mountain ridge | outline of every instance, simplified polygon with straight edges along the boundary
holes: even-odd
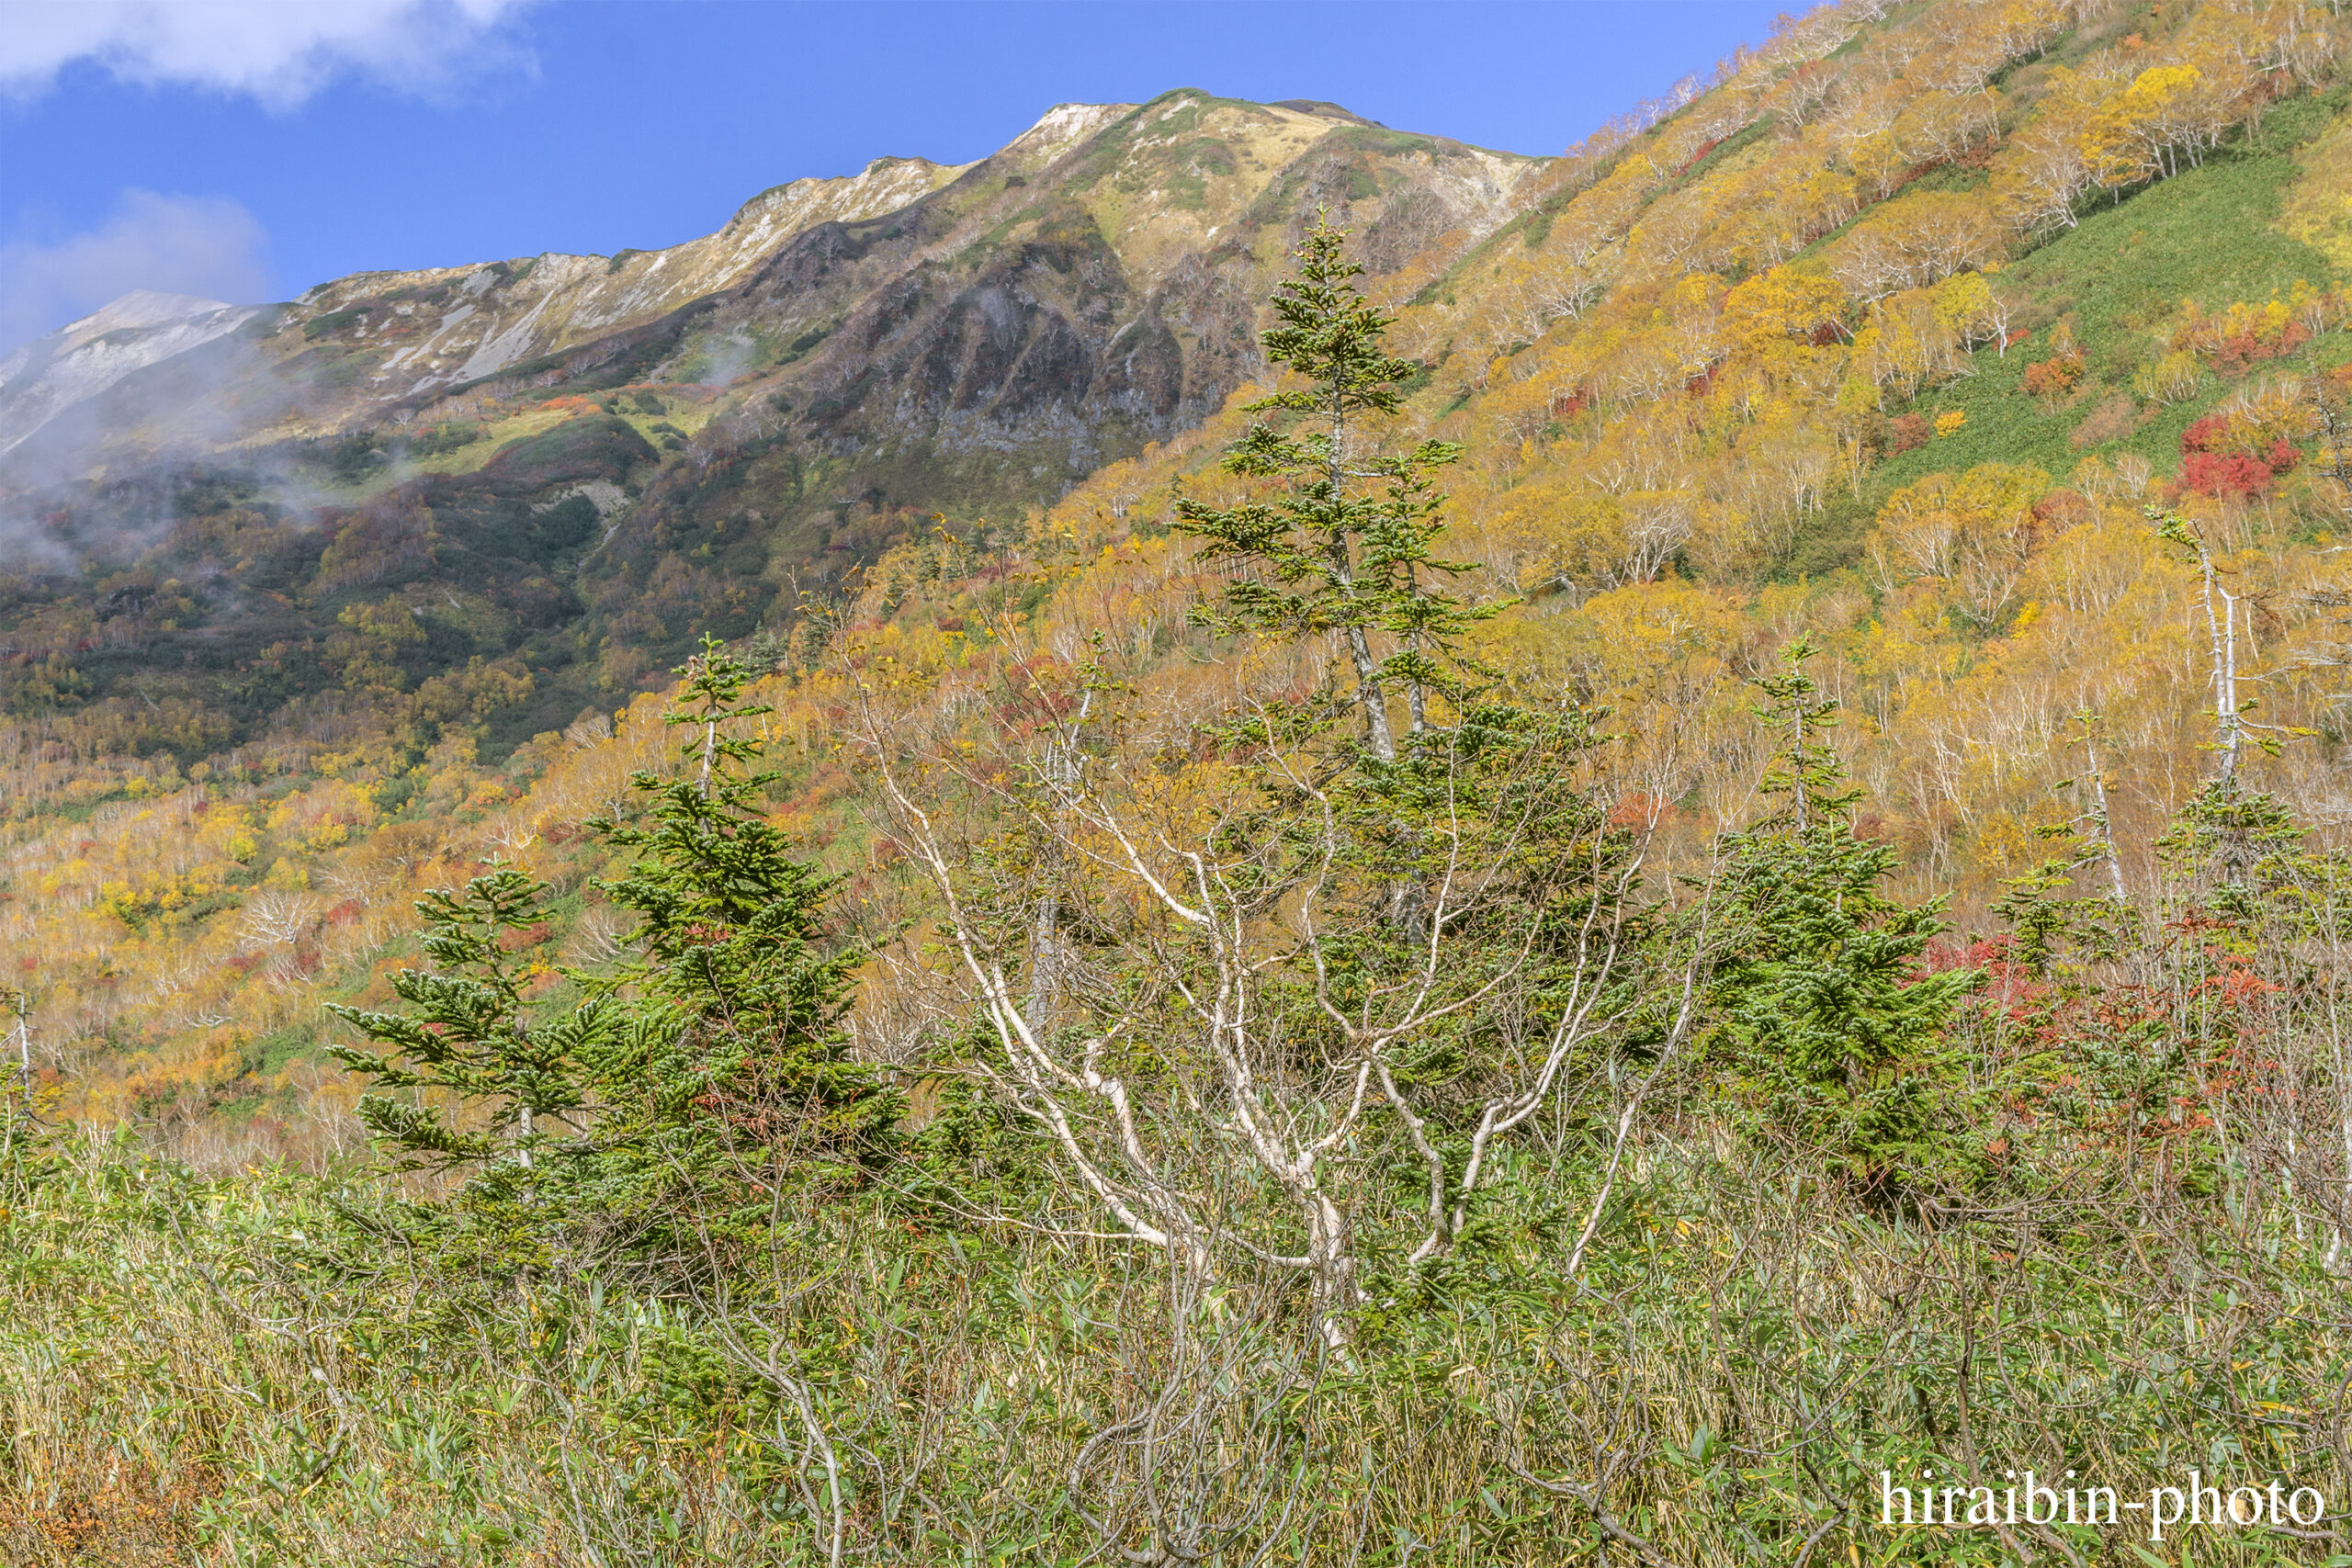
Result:
[[[1544,162],[1374,127],[1331,106],[1283,108],[1178,89],[1142,105],[1057,105],[989,158],[957,165],[880,159],[846,180],[791,182],[756,196],[713,234],[662,252],[539,258],[334,279],[292,302],[172,319],[169,304],[146,301],[116,333],[44,346],[40,365],[0,390],[28,419],[0,463],[0,581],[17,648],[51,649],[68,622],[155,604],[88,648],[72,637],[70,687],[99,702],[185,703],[206,738],[246,738],[336,685],[340,663],[316,659],[359,600],[400,596],[440,631],[403,645],[384,680],[412,694],[457,665],[497,671],[493,750],[507,747],[647,679],[704,629],[732,637],[797,621],[806,596],[841,593],[893,545],[949,518],[1014,517],[1047,506],[1089,473],[1193,429],[1263,368],[1256,333],[1266,293],[1317,211],[1351,224],[1383,289],[1409,294],[1518,214]],[[46,701],[50,677],[16,671],[10,706]]]
[[[1224,224],[1171,224],[1149,209],[1165,192],[1138,173],[1157,159],[1207,158],[1210,175],[1260,192],[1250,174],[1292,162],[1338,132],[1393,134],[1338,107],[1305,100],[1241,108],[1193,89],[1179,89],[1145,106],[1057,104],[992,155],[960,165],[904,157],[876,158],[854,176],[790,180],[751,197],[714,231],[668,247],[587,256],[559,253],[447,266],[358,272],[315,285],[284,305],[243,305],[238,321],[198,338],[184,322],[141,321],[151,339],[141,355],[66,364],[83,348],[53,335],[18,351],[25,363],[0,378],[0,453],[38,442],[43,426],[192,346],[239,328],[249,351],[237,365],[191,380],[230,389],[228,423],[215,399],[188,419],[186,397],[161,396],[133,419],[111,413],[85,420],[62,443],[54,472],[91,472],[167,451],[217,451],[314,436],[421,414],[435,399],[507,375],[548,376],[550,359],[661,329],[680,312],[718,306],[761,274],[789,275],[778,261],[796,240],[831,224],[852,227],[907,211],[985,171],[993,188],[953,197],[960,215],[988,206],[1128,120],[1184,124],[1167,135],[1140,134],[1110,180],[1119,195],[1089,204],[1125,267],[1154,274],[1175,269],[1174,251],[1212,246]],[[1442,138],[1401,138],[1400,142],[1447,150],[1427,185],[1440,207],[1484,231],[1501,220],[1500,201],[1539,161],[1468,148]],[[771,322],[746,323],[737,311],[721,331],[642,368],[667,378],[730,381],[755,358],[772,362],[797,351],[757,342]],[[1170,169],[1174,213],[1212,206],[1201,169]],[[1216,141],[1219,134],[1243,139],[1247,171]],[[934,242],[956,243],[954,224],[928,229]],[[786,325],[822,313],[786,309]],[[1204,140],[1194,123],[1204,111],[1216,128]]]

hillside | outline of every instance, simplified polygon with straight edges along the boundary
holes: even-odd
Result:
[[[2338,93],[2297,86],[2168,176],[2083,190],[2066,222],[2004,216],[2041,116],[2070,113],[2127,38],[2115,17],[2067,33],[2023,68],[1979,61],[2001,112],[1938,169],[1880,157],[1882,197],[1826,156],[1858,114],[1835,92],[1792,122],[1775,107],[1804,50],[1825,49],[1845,81],[1895,72],[1906,30],[1829,12],[1738,67],[1724,84],[1639,133],[1611,133],[1530,175],[1532,209],[1450,263],[1442,245],[1371,281],[1401,307],[1392,336],[1424,365],[1401,427],[1467,442],[1450,514],[1485,594],[1520,602],[1481,635],[1502,669],[1610,708],[1666,772],[1673,832],[1698,834],[1748,809],[1756,746],[1736,678],[1800,626],[1836,651],[1850,750],[1883,823],[1921,876],[1984,900],[2028,864],[2093,713],[2122,773],[2111,809],[2143,847],[2194,779],[2211,699],[2196,660],[2194,561],[2154,540],[2138,508],[2168,496],[2201,509],[2241,594],[2272,721],[2318,731],[2262,768],[2319,820],[2336,818],[2333,537],[2345,501],[2311,411],[2340,399],[2352,344],[2334,264],[2287,228],[2333,164],[2298,161],[2341,137]],[[922,528],[858,503],[828,508],[808,571],[776,561],[792,447],[727,451],[710,434],[845,369],[952,389],[952,367],[919,368],[897,344],[974,345],[942,330],[890,334],[871,305],[812,353],[725,389],[675,385],[516,402],[505,429],[424,463],[476,462],[302,511],[251,491],[234,468],[129,479],[47,519],[68,540],[97,513],[139,519],[138,552],[10,583],[8,938],[40,976],[52,1048],[92,1089],[142,1057],[206,1062],[221,1093],[288,1095],[285,1064],[316,1035],[313,986],[373,966],[413,888],[448,875],[481,836],[537,843],[588,809],[567,777],[626,773],[619,740],[689,633],[745,634],[784,668],[829,666],[828,637],[876,637],[922,680],[993,669],[1011,645],[1062,648],[1097,629],[1184,691],[1185,607],[1204,590],[1164,522],[1171,493],[1227,494],[1214,460],[1240,420],[1230,409],[1101,468],[1050,508]],[[1134,114],[1055,164],[1135,254],[1220,227],[1279,166],[1302,182],[1323,164],[1239,159],[1234,189],[1125,229],[1116,216]],[[1739,255],[1805,168],[1836,195],[1761,272]],[[1279,109],[1210,108],[1336,156],[1366,129]],[[305,913],[277,957],[241,910],[271,890]],[[1905,275],[1871,271],[1917,232],[1968,241]],[[757,276],[709,310],[717,333],[786,293]],[[815,758],[793,775],[812,829],[840,787]],[[1944,113],[1895,75],[1852,96]],[[661,425],[698,430],[684,452],[661,453]],[[2194,48],[2215,14],[2191,11],[2176,49]],[[164,862],[146,837],[159,820],[180,822]],[[1987,49],[1962,27],[1939,38],[1942,51]],[[956,314],[946,284],[904,295]],[[1906,56],[1913,73],[1950,70],[1933,49]]]
[[[1869,0],[1824,8],[1553,160],[1514,161],[1306,103],[1067,107],[978,164],[881,172],[927,187],[894,209],[695,252],[712,289],[661,305],[637,256],[510,266],[481,288],[498,323],[435,351],[422,294],[492,274],[345,281],[192,347],[359,367],[329,398],[40,491],[42,550],[7,581],[0,942],[28,998],[35,1075],[60,1119],[132,1129],[228,1232],[279,1237],[235,1310],[327,1323],[379,1287],[440,1303],[336,1366],[334,1428],[412,1486],[377,1511],[311,1438],[232,1423],[300,1555],[353,1529],[466,1561],[595,1551],[822,1557],[827,1529],[885,1562],[1098,1551],[1202,1562],[1208,1515],[1270,1561],[1424,1562],[2324,1562],[2348,1544],[2336,1504],[2315,1531],[2158,1543],[2123,1530],[1873,1535],[1879,1471],[2070,1465],[2147,1492],[2193,1463],[2346,1489],[2340,1461],[2346,1079],[2333,1020],[2343,972],[2345,526],[2352,513],[2351,30],[2335,13],[2275,5]],[[684,1283],[639,1258],[589,1291],[611,1234],[531,1216],[510,1159],[360,1190],[235,1174],[273,1159],[342,1174],[366,1153],[350,1014],[414,1001],[419,896],[507,866],[548,886],[484,954],[537,1028],[674,994],[681,953],[757,966],[735,918],[688,922],[640,891],[647,822],[708,799],[718,736],[765,748],[741,818],[835,879],[776,952],[820,931],[848,990],[825,1051],[794,1036],[786,1087],[678,1090],[676,1172],[736,1171]],[[1340,226],[1397,362],[1344,450],[1433,533],[1391,520],[1377,613],[1267,527],[1313,487],[1271,456],[1317,408],[1259,336],[1318,209]],[[232,1247],[117,1198],[129,1154],[69,1147],[20,1295],[71,1335],[93,1226],[148,1270],[105,1285],[122,1311],[187,1314],[175,1356],[235,1326],[175,1303]],[[458,1389],[435,1416],[496,1455],[457,1483],[409,1427],[347,1415],[432,1365]],[[87,1538],[244,1487],[174,1436]],[[745,717],[680,730],[673,665],[707,632],[750,662]],[[28,1475],[67,1476],[130,1418],[95,1371]],[[624,1497],[560,1472],[596,1421],[649,1478]],[[567,1193],[623,1231],[650,1177],[602,1168]],[[1352,1050],[1397,994],[1442,998],[1408,1047]],[[1473,916],[1421,926],[1483,822]],[[128,417],[159,356],[85,406],[114,434]],[[436,1311],[476,1314],[480,1357],[424,1345]],[[229,1399],[178,1363],[136,1375],[211,1411]],[[413,1095],[483,1138],[491,1097]],[[1229,990],[1279,1021],[1193,1024]],[[872,1491],[809,1479],[854,1443]],[[717,1261],[748,1224],[771,1276]],[[238,1375],[300,1382],[298,1347]],[[1295,394],[1264,434],[1246,403]]]
[[[134,750],[213,749],[266,735],[288,705],[340,689],[393,722],[425,682],[469,680],[497,750],[629,694],[705,632],[789,631],[803,593],[828,594],[934,514],[1005,517],[1052,501],[1083,474],[1197,423],[1257,365],[1252,306],[1305,214],[1329,205],[1363,225],[1393,276],[1424,276],[1510,217],[1530,162],[1366,126],[1343,111],[1230,104],[1178,92],[1142,107],[1062,107],[992,157],[959,169],[887,159],[850,181],[797,181],[753,199],[718,234],[668,250],[337,279],[290,306],[102,313],[13,355],[0,382],[0,502],[13,516],[0,627],[16,662],[0,679],[0,708],[110,726]],[[394,604],[419,629],[356,675],[348,616]]]

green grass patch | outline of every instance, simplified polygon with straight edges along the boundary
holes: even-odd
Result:
[[[1975,352],[1969,374],[1889,412],[1917,412],[1930,420],[1955,410],[1966,417],[1958,432],[1888,459],[1873,473],[1860,501],[1809,526],[1792,556],[1792,570],[1823,570],[1853,559],[1870,516],[1891,491],[1926,476],[1992,462],[2036,464],[2061,480],[2085,456],[2138,453],[2163,474],[2177,468],[2181,432],[2226,399],[2237,385],[2210,376],[2195,397],[2167,408],[2139,400],[2142,420],[2129,434],[2076,445],[2073,437],[2103,400],[2129,392],[2132,369],[2157,355],[2184,300],[2212,310],[2333,279],[2328,257],[2271,226],[2298,166],[2285,151],[2324,127],[2330,108],[2321,98],[2281,106],[2246,152],[2224,156],[2084,217],[2079,226],[2009,266],[1999,286],[2027,318],[2043,323],[2002,352],[1992,346]],[[2025,367],[2051,355],[2052,322],[2069,315],[2091,370],[2075,394],[2053,406],[2025,394]],[[2323,364],[2339,363],[2352,349],[2333,335],[2313,348]],[[2249,379],[2294,368],[2284,361],[2255,370]]]
[[[2324,254],[2272,227],[2299,166],[2281,151],[2217,161],[2154,186],[2120,205],[2101,207],[2084,218],[2078,227],[2016,263],[2008,270],[2009,287],[2023,287],[2052,308],[2078,315],[2077,336],[2095,356],[2113,333],[2146,330],[2168,321],[2183,301],[2192,299],[2210,310],[2238,300],[2261,300],[2301,279],[2316,284],[2329,279],[2333,269]],[[2274,118],[2284,118],[2299,105],[2283,107]]]

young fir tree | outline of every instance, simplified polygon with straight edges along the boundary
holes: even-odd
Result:
[[[1881,885],[1899,861],[1893,848],[1857,832],[1851,811],[1861,792],[1847,787],[1841,762],[1822,733],[1835,725],[1835,706],[1802,668],[1815,649],[1802,640],[1787,652],[1784,671],[1758,682],[1770,703],[1758,714],[1788,737],[1762,783],[1766,794],[1785,796],[1786,806],[1747,831],[1728,836],[1728,887],[1740,934],[1713,989],[1720,1018],[1741,1066],[1771,1093],[1778,1121],[1828,1156],[1832,1171],[1851,1180],[1873,1201],[1894,1201],[1966,1176],[1977,1160],[1945,1036],[1958,999],[1983,984],[1974,969],[1920,974],[1928,945],[1944,929],[1940,899],[1912,907],[1885,896]]]
[[[1457,445],[1429,440],[1400,455],[1373,446],[1372,421],[1398,412],[1401,383],[1418,372],[1415,363],[1386,355],[1383,338],[1393,319],[1354,286],[1363,269],[1342,256],[1346,232],[1319,220],[1297,251],[1298,275],[1280,285],[1272,303],[1281,323],[1261,336],[1267,356],[1307,381],[1246,405],[1250,412],[1282,411],[1298,417],[1279,423],[1257,422],[1223,462],[1228,472],[1281,483],[1272,496],[1219,509],[1186,497],[1177,502],[1178,527],[1203,539],[1205,558],[1238,560],[1259,570],[1229,589],[1225,610],[1200,615],[1211,627],[1303,637],[1337,632],[1346,649],[1369,751],[1385,763],[1397,756],[1385,697],[1402,689],[1414,732],[1427,728],[1429,693],[1450,691],[1455,642],[1465,629],[1500,606],[1475,605],[1442,589],[1442,581],[1469,568],[1432,555],[1446,499],[1434,477],[1461,456]]]
[[[2048,851],[2032,869],[2001,883],[2007,891],[1990,910],[2012,927],[2007,957],[2035,981],[2061,980],[2072,986],[2061,951],[2076,949],[2078,957],[2113,957],[2136,922],[2114,837],[2099,748],[2100,718],[2086,709],[2075,716],[2087,766],[2083,775],[2060,782],[2053,790],[2075,792],[2080,807],[2072,818],[2035,828]]]
[[[508,936],[537,927],[545,919],[546,885],[495,861],[460,894],[434,889],[416,904],[426,923],[422,943],[432,968],[401,970],[391,977],[392,989],[409,1011],[373,1011],[331,1003],[327,1009],[379,1047],[333,1046],[330,1054],[373,1081],[376,1090],[362,1097],[356,1113],[403,1170],[473,1168],[503,1192],[531,1182],[549,1156],[576,1156],[609,1020],[599,1002],[573,1008],[542,1021],[534,1020],[522,994],[534,976]],[[461,1119],[452,1103],[479,1109]]]
[[[340,1047],[334,1054],[377,1083],[359,1112],[402,1168],[464,1169],[469,1179],[448,1212],[486,1226],[509,1261],[545,1257],[555,1238],[603,1260],[692,1268],[752,1245],[771,1196],[787,1182],[851,1169],[888,1130],[893,1102],[846,1054],[839,1025],[855,955],[828,949],[821,911],[833,880],[797,862],[759,806],[773,773],[749,772],[762,747],[727,727],[767,711],[738,701],[752,671],[707,638],[667,722],[692,729],[684,778],[633,777],[650,805],[638,823],[591,822],[611,843],[640,852],[625,875],[598,885],[614,902],[640,915],[634,956],[603,976],[570,975],[585,999],[537,1010],[525,996],[532,976],[502,938],[546,919],[545,885],[497,865],[458,895],[435,891],[420,902],[431,969],[402,971],[392,983],[408,1011],[333,1009],[377,1048]]]
[[[729,728],[773,710],[740,700],[753,670],[710,638],[684,669],[680,702],[664,721],[685,731],[685,770],[673,780],[639,773],[631,782],[650,802],[639,824],[590,823],[613,844],[639,852],[626,875],[594,884],[616,904],[640,916],[634,956],[594,983],[599,995],[630,998],[623,1057],[634,1092],[607,1097],[606,1121],[628,1156],[631,1192],[748,1179],[747,1194],[770,1191],[797,1174],[842,1179],[876,1150],[893,1119],[896,1102],[848,1053],[841,1024],[859,953],[827,942],[824,906],[838,880],[794,858],[787,836],[767,820],[762,797],[778,774],[761,768],[763,742]]]

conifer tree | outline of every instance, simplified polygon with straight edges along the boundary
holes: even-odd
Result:
[[[1761,786],[1787,803],[1758,825],[1727,838],[1729,888],[1739,931],[1714,989],[1724,1030],[1744,1068],[1766,1088],[1784,1125],[1821,1147],[1832,1170],[1851,1179],[1874,1201],[1900,1200],[1917,1190],[1962,1174],[1973,1156],[1955,1122],[1962,1108],[1944,1036],[1959,998],[1982,985],[1981,973],[1964,968],[1921,976],[1928,944],[1945,927],[1940,898],[1912,907],[1886,896],[1881,885],[1899,862],[1894,848],[1858,832],[1851,811],[1861,792],[1848,787],[1841,761],[1825,738],[1838,707],[1802,668],[1815,649],[1803,639],[1787,651],[1783,671],[1757,682],[1768,700],[1758,716],[1787,737]]]
[[[778,774],[762,768],[763,742],[728,728],[773,711],[741,700],[753,670],[709,637],[684,669],[680,702],[664,722],[685,732],[683,774],[669,780],[640,772],[631,782],[650,802],[639,824],[590,823],[614,844],[640,852],[625,875],[595,884],[615,904],[639,914],[636,955],[596,982],[601,995],[631,994],[629,1075],[643,1089],[612,1114],[630,1143],[675,1171],[711,1168],[723,1143],[763,1149],[762,1167],[816,1159],[844,1175],[889,1124],[891,1100],[847,1054],[840,1025],[858,953],[828,944],[824,906],[838,880],[794,858],[787,836],[767,820],[761,800]],[[680,1138],[698,1107],[719,1121],[725,1139]],[[780,1172],[769,1168],[761,1184],[770,1187]]]
[[[467,1170],[456,1211],[490,1223],[508,1260],[538,1254],[558,1232],[605,1259],[671,1267],[739,1254],[753,1240],[767,1201],[786,1180],[839,1177],[873,1150],[889,1124],[892,1101],[848,1055],[838,1024],[856,956],[830,946],[821,915],[834,880],[798,862],[759,804],[775,773],[754,771],[762,743],[729,728],[768,711],[740,701],[752,670],[707,637],[666,722],[689,730],[683,777],[632,776],[650,806],[637,822],[590,822],[611,843],[640,852],[625,874],[596,886],[641,919],[631,956],[604,975],[569,974],[576,1000],[535,1010],[526,993],[531,976],[506,937],[546,919],[546,885],[496,863],[460,895],[437,890],[420,902],[431,966],[394,976],[402,1012],[333,1008],[375,1047],[338,1046],[334,1054],[376,1083],[359,1113],[401,1168]]]
[[[1468,564],[1437,558],[1432,547],[1446,525],[1435,475],[1461,456],[1457,444],[1426,440],[1404,454],[1373,448],[1370,421],[1396,413],[1415,363],[1386,355],[1383,339],[1393,319],[1355,287],[1363,269],[1342,255],[1346,232],[1319,219],[1297,252],[1298,273],[1279,287],[1272,303],[1281,322],[1261,336],[1268,359],[1304,377],[1309,385],[1283,389],[1246,405],[1251,412],[1277,411],[1299,417],[1281,423],[1256,422],[1223,463],[1236,476],[1281,482],[1275,494],[1223,509],[1180,497],[1177,526],[1204,540],[1204,556],[1254,564],[1260,574],[1231,585],[1225,610],[1202,612],[1201,620],[1215,628],[1306,636],[1337,632],[1347,650],[1370,752],[1385,762],[1397,754],[1385,698],[1402,688],[1415,731],[1426,728],[1428,693],[1449,691],[1459,635],[1500,606],[1473,604],[1442,586]],[[1384,656],[1375,650],[1376,637],[1397,644]]]
[[[427,923],[422,943],[432,968],[400,970],[390,983],[407,1011],[375,1011],[330,1003],[328,1009],[379,1049],[335,1045],[330,1054],[373,1081],[377,1090],[362,1097],[356,1113],[403,1169],[512,1167],[527,1172],[565,1133],[580,1133],[592,1095],[595,1062],[610,1022],[600,1002],[579,1006],[544,1021],[534,1020],[522,994],[529,977],[507,935],[535,927],[545,918],[546,885],[496,861],[460,893],[436,888],[416,905]],[[451,1112],[451,1100],[479,1112],[463,1118]]]

